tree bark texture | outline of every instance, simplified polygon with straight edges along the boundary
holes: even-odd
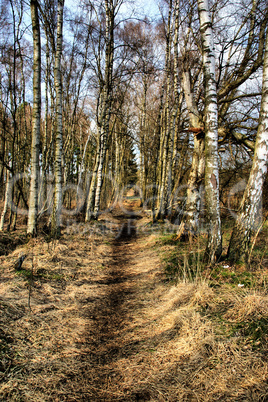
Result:
[[[158,194],[158,204],[157,219],[163,219],[167,213],[167,209],[169,201],[171,194],[168,181],[168,162],[170,155],[170,147],[172,140],[170,137],[170,107],[171,85],[171,37],[172,29],[171,25],[172,19],[172,0],[169,0],[169,10],[167,26],[166,39],[165,69],[166,89],[166,98],[164,106],[162,124],[162,128],[160,146],[160,155],[161,155],[159,159],[160,163],[160,186]]]
[[[105,161],[107,146],[107,142],[109,134],[109,130],[112,101],[112,79],[113,73],[114,51],[114,25],[115,11],[113,1],[109,0],[105,0],[106,25],[105,30],[105,40],[106,44],[105,57],[105,71],[103,95],[102,97],[100,127],[100,156],[97,177],[95,198],[94,211],[94,218],[97,219],[100,208],[100,199],[103,182],[103,169]]]
[[[253,162],[249,178],[243,197],[240,208],[231,237],[228,252],[228,258],[233,262],[241,259],[246,261],[248,261],[249,253],[252,237],[257,231],[262,219],[262,201],[263,185],[267,174],[268,156],[268,36],[267,34],[264,59],[262,93],[261,107],[259,119],[259,123],[255,145],[255,148]]]
[[[205,162],[204,155],[204,140],[202,131],[203,127],[202,119],[198,111],[194,98],[193,92],[191,87],[190,72],[187,70],[182,73],[182,86],[189,116],[191,128],[199,130],[200,128],[201,132],[194,133],[194,145],[191,168],[187,184],[186,202],[184,210],[184,216],[177,232],[179,240],[183,236],[189,237],[197,234],[199,227],[199,221],[201,202],[201,185],[204,175]]]
[[[105,0],[105,58],[104,79],[100,72],[99,81],[100,89],[97,113],[98,137],[97,155],[89,192],[87,202],[85,221],[91,220],[91,217],[97,219],[99,214],[100,208],[101,193],[103,182],[103,173],[105,162],[109,132],[110,120],[112,103],[113,79],[114,47],[114,30],[115,8],[111,0]]]
[[[206,261],[210,264],[214,264],[216,260],[221,256],[222,248],[221,223],[220,216],[219,191],[218,151],[218,119],[217,96],[215,74],[215,60],[213,34],[210,14],[208,0],[198,0],[198,8],[200,24],[200,29],[202,44],[202,50],[203,68],[205,91],[205,181],[206,203],[206,210],[208,230],[208,240],[206,250]]]
[[[1,215],[0,226],[0,231],[3,231],[4,229],[4,223],[7,211],[10,204],[12,200],[12,185],[11,174],[9,170],[7,168],[6,173],[6,181],[5,198],[3,210]]]
[[[31,0],[30,7],[31,5],[31,13],[33,36],[33,89],[33,106],[32,129],[31,163],[31,180],[30,185],[29,208],[27,232],[30,235],[36,235],[37,231],[38,200],[38,186],[40,170],[39,164],[40,146],[40,130],[41,108],[41,53],[40,32],[40,28],[38,10],[38,4],[36,0]]]
[[[57,41],[55,58],[54,79],[55,86],[56,92],[56,129],[55,152],[55,180],[54,203],[51,225],[51,231],[53,236],[59,236],[60,234],[61,215],[62,207],[62,147],[63,127],[62,118],[63,120],[62,111],[62,88],[61,65],[62,50],[63,36],[63,16],[64,0],[59,0],[58,3],[57,32]]]

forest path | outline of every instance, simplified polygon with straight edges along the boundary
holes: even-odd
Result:
[[[140,209],[138,200],[128,199],[111,211],[101,215],[99,221],[87,223],[75,222],[67,226],[60,240],[47,243],[41,238],[33,240],[6,256],[0,257],[0,262],[3,268],[0,272],[0,305],[5,311],[0,326],[5,332],[5,354],[9,356],[2,368],[3,373],[0,394],[4,400],[68,402],[79,401],[137,401],[162,400],[161,392],[152,387],[150,377],[155,377],[154,383],[162,382],[158,359],[151,353],[157,344],[165,351],[168,332],[159,325],[159,340],[156,334],[155,318],[163,319],[156,307],[165,286],[159,277],[162,271],[159,256],[154,247],[156,236],[144,231],[151,220]],[[24,263],[22,272],[15,274],[13,264],[22,252],[28,255]],[[9,339],[14,343],[9,347]]]
[[[268,368],[266,348],[262,354],[251,348],[243,334],[238,338],[237,331],[232,338],[222,336],[222,319],[218,325],[218,316],[224,307],[224,317],[252,313],[252,306],[256,306],[256,318],[263,311],[263,321],[267,316],[267,294],[262,297],[245,289],[245,294],[233,287],[212,288],[206,281],[181,281],[176,284],[168,283],[163,269],[166,256],[177,256],[177,246],[169,235],[163,235],[163,225],[153,226],[149,217],[138,208],[138,202],[128,198],[121,206],[102,214],[97,222],[84,223],[77,221],[66,227],[60,239],[49,243],[42,237],[30,241],[6,255],[0,257],[0,401],[16,402],[131,402],[140,401],[163,402],[182,402],[191,401],[210,402],[227,400],[231,402],[267,400],[267,378]],[[14,270],[14,264],[21,253],[28,254],[19,273]]]
[[[105,278],[101,283],[105,288],[105,295],[93,306],[89,306],[88,314],[93,321],[88,328],[88,332],[85,336],[86,341],[84,344],[85,350],[89,352],[84,352],[85,360],[89,360],[94,368],[94,395],[91,395],[91,400],[104,401],[121,400],[119,396],[122,391],[116,396],[115,387],[120,389],[120,373],[115,368],[113,363],[117,363],[120,359],[128,357],[128,346],[124,336],[131,321],[131,316],[134,308],[133,303],[136,297],[136,279],[132,272],[131,267],[134,263],[135,255],[133,248],[136,242],[136,231],[135,220],[140,217],[134,214],[130,205],[129,214],[118,211],[112,214],[119,222],[116,236],[112,243],[112,247]],[[147,400],[133,397],[131,400]],[[122,400],[126,400],[124,396]]]

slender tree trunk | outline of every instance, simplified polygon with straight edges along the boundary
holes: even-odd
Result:
[[[1,135],[1,142],[0,159],[2,162],[1,166],[0,183],[1,188],[5,187],[4,186],[4,175],[5,169],[3,161],[5,161],[6,151],[6,144],[7,144],[5,131],[6,127],[6,123],[7,117],[4,109],[3,106],[0,110],[1,128],[0,137]],[[2,76],[0,72],[0,101],[3,105],[2,86]],[[0,196],[3,197],[4,195],[1,190]]]
[[[100,198],[103,181],[103,169],[105,161],[109,131],[111,111],[112,101],[112,80],[113,74],[114,52],[114,25],[115,11],[113,3],[111,0],[105,0],[106,26],[106,31],[105,36],[106,40],[105,59],[105,79],[103,93],[100,97],[101,103],[100,131],[100,136],[99,149],[100,155],[97,173],[95,198],[94,209],[94,219],[98,218],[100,207]]]
[[[161,165],[161,176],[159,192],[157,219],[161,219],[165,216],[167,212],[168,200],[171,195],[169,187],[168,178],[168,163],[170,155],[170,143],[172,139],[170,141],[170,107],[171,85],[171,32],[172,6],[173,0],[169,0],[169,12],[167,28],[166,39],[166,44],[165,67],[167,88],[166,89],[166,99],[164,107],[164,128],[162,133],[163,137],[162,143],[160,150],[163,156],[160,160]]]
[[[140,193],[141,201],[141,205],[143,205],[147,197],[146,196],[146,171],[145,166],[146,160],[145,162],[146,157],[145,152],[146,154],[145,143],[146,130],[147,110],[147,96],[148,88],[147,79],[147,75],[145,72],[142,80],[143,82],[143,89],[142,110],[141,114],[140,135],[140,183],[141,195]]]
[[[161,167],[160,172],[160,182],[158,198],[158,209],[156,217],[156,219],[163,219],[166,213],[166,208],[165,210],[166,202],[165,203],[166,196],[165,192],[166,188],[165,184],[166,184],[167,167],[168,151],[168,144],[169,140],[168,135],[166,129],[166,125],[164,129],[162,132],[162,137],[163,137],[162,141],[160,145],[160,154],[163,156],[159,158],[160,160]]]
[[[217,98],[215,74],[215,63],[214,46],[211,19],[209,13],[209,9],[208,0],[198,0],[198,8],[200,24],[200,28],[202,43],[202,51],[205,91],[205,180],[206,202],[206,208],[208,227],[208,239],[205,256],[205,260],[210,264],[214,264],[216,259],[221,256],[222,248],[221,223],[220,216],[219,193],[218,149],[218,117]]]
[[[99,144],[100,140],[100,135],[98,139],[97,149],[97,153],[93,171],[91,179],[90,186],[87,199],[86,212],[85,221],[88,222],[92,218],[93,214],[95,197],[96,187],[96,181],[99,164],[100,158],[100,148]]]
[[[48,137],[48,126],[49,112],[48,114],[49,106],[49,99],[48,95],[49,85],[49,69],[50,65],[49,60],[50,50],[49,48],[48,37],[46,37],[46,59],[45,82],[45,105],[44,128],[43,146],[42,155],[42,176],[40,182],[41,187],[40,192],[41,201],[42,209],[39,213],[43,213],[48,206],[48,176],[47,178],[48,172],[48,168],[49,164],[48,162],[49,158]]]
[[[268,158],[268,34],[266,37],[266,44],[264,60],[262,94],[261,106],[258,130],[255,144],[255,148],[253,162],[248,182],[244,194],[236,222],[231,237],[228,252],[228,258],[233,262],[237,261],[241,259],[248,261],[250,245],[252,240],[252,236],[256,233],[261,222],[262,214],[262,199],[263,185],[267,174]]]
[[[114,170],[112,169],[115,173],[115,178],[114,176],[115,183],[114,193],[119,194],[121,189],[120,187],[121,183],[122,171],[121,172],[120,158],[121,144],[121,140],[120,136],[119,127],[116,127],[115,134],[114,132],[115,148],[115,165]]]
[[[171,216],[173,207],[173,198],[172,193],[174,186],[175,177],[174,173],[175,161],[177,155],[177,151],[176,147],[177,143],[179,118],[178,118],[183,99],[182,94],[179,89],[179,51],[178,47],[179,33],[179,10],[180,0],[175,0],[174,11],[174,36],[173,34],[174,56],[173,70],[174,80],[173,86],[174,94],[174,108],[172,116],[171,136],[170,141],[170,145],[168,165],[168,175],[167,179],[168,183],[168,194],[167,207],[168,215]]]
[[[190,79],[190,72],[186,70],[182,75],[182,84],[190,121],[191,129],[194,133],[194,145],[192,163],[187,185],[186,205],[185,205],[183,218],[178,230],[178,238],[184,236],[188,237],[194,235],[198,232],[199,224],[200,205],[201,203],[200,185],[204,175],[204,148],[203,127],[201,116],[199,115],[192,91]]]
[[[4,229],[4,223],[9,204],[10,206],[12,195],[12,181],[10,180],[10,176],[11,174],[9,170],[6,170],[6,182],[5,197],[4,206],[1,217],[0,224],[0,231],[3,231]]]
[[[96,181],[97,179],[96,188],[95,198],[94,213],[94,219],[97,219],[98,217],[99,212],[100,208],[100,201],[101,191],[103,183],[103,169],[105,161],[107,145],[107,135],[106,130],[101,134],[100,138],[100,142],[101,146],[100,151],[100,156],[97,174]]]
[[[13,56],[12,65],[9,72],[9,85],[11,89],[10,92],[10,110],[12,118],[12,140],[10,149],[11,161],[10,165],[12,174],[13,177],[16,172],[17,165],[16,154],[16,149],[18,141],[17,117],[18,101],[17,87],[17,83],[16,79],[18,70],[17,67],[17,58],[18,50],[17,46],[18,40],[18,27],[16,27],[16,23],[15,8],[14,1],[10,0],[10,2],[12,13],[13,25],[12,23],[13,33]],[[10,209],[9,222],[7,227],[7,231],[9,231],[14,210]],[[13,199],[14,189],[13,187],[10,196],[10,203]]]
[[[157,213],[156,209],[158,190],[158,184],[157,180],[158,168],[160,156],[160,149],[159,151],[161,140],[161,122],[163,110],[164,85],[163,87],[162,85],[161,92],[159,110],[157,119],[156,134],[155,132],[156,138],[156,147],[155,145],[156,153],[156,158],[154,166],[153,175],[153,187],[152,196],[153,194],[152,203],[152,209],[153,221],[155,224],[155,222],[157,218],[156,213]]]
[[[56,132],[55,155],[55,183],[54,204],[52,216],[51,227],[51,231],[52,235],[56,237],[60,235],[61,214],[62,206],[62,148],[63,126],[62,119],[63,121],[62,110],[62,88],[61,65],[62,48],[63,38],[63,16],[64,0],[58,0],[58,9],[57,32],[57,43],[55,59],[55,64],[54,77],[56,93]]]
[[[40,34],[40,30],[38,10],[38,5],[36,0],[31,0],[31,13],[33,36],[34,49],[33,60],[33,106],[32,129],[31,167],[31,181],[30,186],[29,209],[27,233],[30,235],[36,235],[37,231],[38,198],[39,167],[40,141],[40,129],[41,107],[41,55]]]

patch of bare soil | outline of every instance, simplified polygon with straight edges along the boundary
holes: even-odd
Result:
[[[182,282],[175,286],[165,282],[159,252],[159,234],[144,234],[141,226],[149,224],[146,217],[133,214],[137,209],[135,202],[129,202],[124,210],[117,209],[97,223],[69,227],[59,242],[45,243],[42,239],[34,240],[5,256],[0,257],[0,305],[2,313],[0,317],[0,379],[1,383],[0,396],[3,401],[59,401],[130,401],[267,401],[268,363],[262,352],[255,350],[237,334],[224,334],[210,317],[225,309],[227,320],[235,320],[237,316],[247,322],[253,315],[265,317],[268,297],[239,291],[220,293],[205,282]],[[15,272],[14,263],[21,252],[28,254],[22,272]]]
[[[3,255],[7,255],[14,250],[19,246],[24,244],[27,242],[27,238],[25,234],[23,233],[15,234],[0,232],[0,256]]]

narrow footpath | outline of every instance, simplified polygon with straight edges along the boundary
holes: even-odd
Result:
[[[92,324],[88,328],[88,333],[85,344],[89,353],[85,355],[85,360],[91,363],[94,373],[94,395],[91,395],[91,400],[102,401],[117,400],[116,395],[109,389],[115,385],[120,387],[120,374],[113,366],[118,360],[127,356],[127,351],[122,343],[122,336],[130,320],[131,302],[135,296],[135,283],[129,271],[132,261],[134,257],[132,248],[135,243],[136,230],[135,225],[135,219],[131,218],[127,215],[115,215],[120,222],[117,233],[112,245],[112,252],[110,257],[110,261],[106,278],[102,281],[102,285],[106,288],[105,296],[101,299],[93,306],[89,306],[88,313]]]
[[[155,230],[149,219],[132,199],[127,199],[124,205],[102,215],[98,221],[87,223],[75,222],[68,226],[59,241],[47,242],[42,238],[35,239],[0,258],[0,400],[10,402],[131,402],[139,401],[166,402],[267,401],[268,362],[257,349],[253,350],[243,335],[224,335],[216,317],[225,309],[223,318],[232,320],[235,315],[251,314],[254,306],[259,317],[260,311],[267,315],[267,295],[262,299],[258,294],[238,293],[236,288],[222,287],[220,291],[209,286],[207,281],[181,281],[176,284],[167,282],[163,267],[165,254],[176,256],[177,249],[169,240],[170,236],[163,236],[160,225]],[[14,270],[14,263],[22,253],[29,255],[24,262],[24,269],[17,274]]]

